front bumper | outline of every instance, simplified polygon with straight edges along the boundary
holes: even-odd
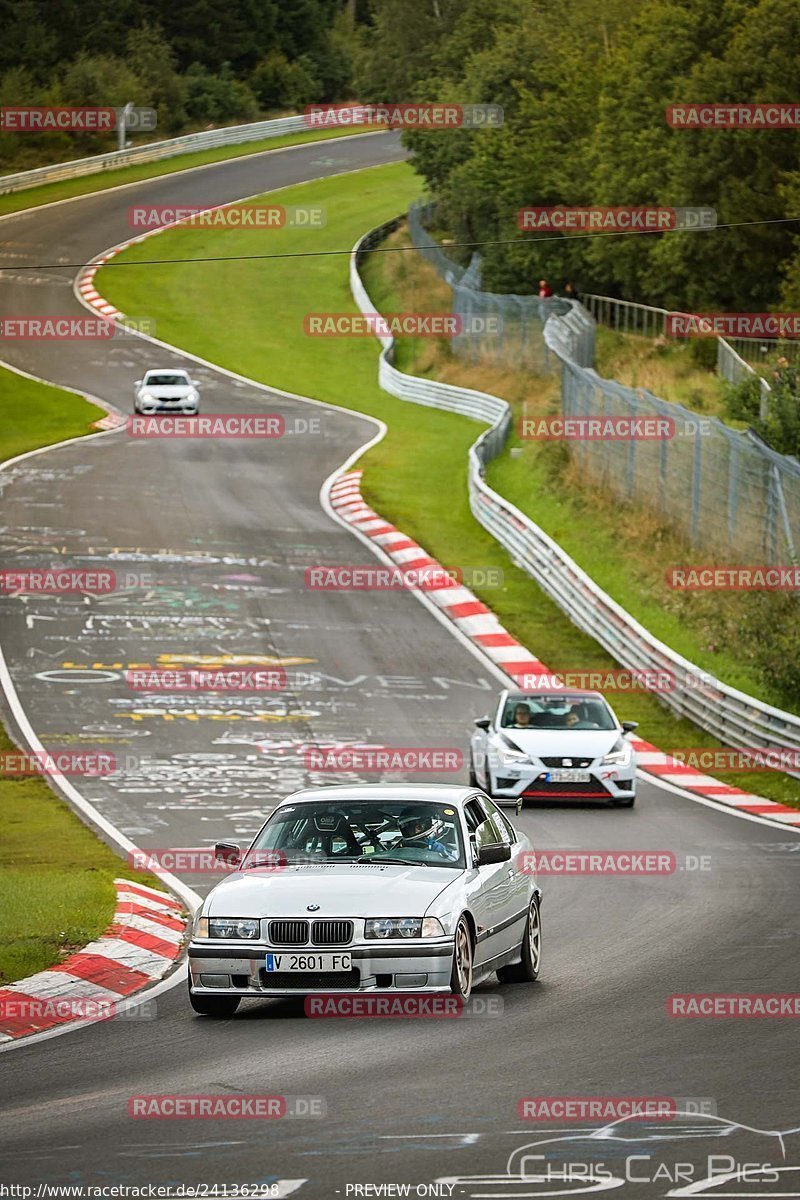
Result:
[[[495,799],[522,800],[609,801],[628,798],[635,795],[635,761],[623,768],[594,765],[583,769],[590,774],[589,782],[555,782],[548,778],[553,770],[543,766],[525,766],[518,768],[502,767],[491,772],[491,794]]]
[[[170,414],[182,416],[197,415],[199,411],[198,402],[181,402],[177,403],[157,402],[137,402],[137,411],[143,415],[165,415]]]
[[[306,949],[302,947],[233,944],[224,946],[193,940],[188,951],[191,988],[195,994],[235,995],[243,997],[307,995],[319,992],[353,993],[376,992],[449,992],[453,954],[452,938],[394,946],[358,943],[347,946],[313,947],[321,953],[350,953],[352,961],[351,973],[283,973],[280,982],[270,977],[265,968],[266,956],[269,952],[285,954]]]

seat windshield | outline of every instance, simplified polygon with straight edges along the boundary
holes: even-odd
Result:
[[[602,698],[557,694],[553,696],[512,696],[507,699],[502,716],[501,727],[505,729],[556,730],[577,731],[598,730],[609,731],[619,727],[610,709]]]
[[[321,803],[302,803],[280,807],[267,822],[245,858],[244,868],[270,856],[260,852],[275,852],[288,864],[328,862],[392,862],[401,864],[465,868],[465,858],[458,811],[453,805],[426,802],[329,801]]]
[[[146,385],[151,386],[187,386],[189,381],[187,376],[179,373],[159,373],[157,374],[147,374],[145,381]]]

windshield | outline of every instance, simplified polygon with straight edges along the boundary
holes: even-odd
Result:
[[[188,386],[188,377],[180,373],[159,373],[155,374],[148,374],[145,379],[146,386]]]
[[[603,698],[568,695],[561,693],[553,696],[511,696],[507,698],[502,715],[501,727],[511,729],[552,730],[574,730],[578,731],[595,730],[611,731],[619,727],[611,711]]]
[[[308,862],[383,862],[464,868],[465,862],[458,810],[449,804],[372,801],[347,802],[343,801],[282,806],[276,811],[259,834],[245,859],[245,870],[249,860],[257,866],[260,851],[279,851],[288,864]]]

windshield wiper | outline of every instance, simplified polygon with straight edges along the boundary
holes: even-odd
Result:
[[[354,861],[360,863],[368,862],[379,863],[384,863],[407,866],[414,865],[425,865],[425,864],[413,861],[377,855],[363,855]]]

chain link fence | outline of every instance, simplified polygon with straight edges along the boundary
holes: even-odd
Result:
[[[408,215],[412,242],[452,288],[454,309],[466,319],[455,351],[474,361],[482,357],[541,372],[562,367],[562,415],[595,419],[659,417],[671,420],[674,435],[656,440],[596,438],[570,441],[570,454],[583,475],[624,500],[646,507],[683,535],[694,548],[742,562],[795,565],[800,542],[800,462],[774,452],[753,434],[735,431],[716,418],[704,416],[645,391],[602,378],[594,369],[594,318],[582,305],[556,299],[544,304],[536,297],[505,296],[480,291],[476,284],[480,276],[479,259],[465,269],[456,265],[423,227],[431,209],[418,204]],[[627,332],[662,334],[667,310],[601,297],[588,297],[597,318]],[[752,369],[720,338],[720,368],[725,377],[741,378]],[[501,317],[502,333],[488,336],[475,318]]]
[[[676,686],[658,694],[678,716],[687,717],[728,745],[800,749],[800,717],[778,709],[721,682],[657,640],[643,626],[602,590],[565,551],[524,513],[490,487],[485,478],[486,466],[503,451],[513,415],[507,402],[491,394],[403,373],[393,365],[394,339],[389,335],[380,337],[379,380],[381,388],[389,394],[414,403],[461,414],[488,425],[469,449],[468,479],[470,507],[477,520],[507,550],[515,564],[527,572],[580,629],[596,639],[623,667],[636,672],[670,672]],[[365,255],[398,227],[400,217],[373,230],[360,239],[351,256],[349,286],[361,312],[376,312],[359,273]],[[599,379],[594,371],[565,363],[565,375],[573,373],[578,380]],[[547,322],[547,335],[551,337],[556,319]]]
[[[467,267],[459,266],[430,235],[424,225],[433,212],[430,204],[413,204],[408,213],[409,231],[414,245],[453,291],[453,311],[460,319],[460,333],[453,338],[453,352],[471,362],[509,363],[537,373],[546,373],[557,368],[558,361],[543,337],[544,324],[552,314],[566,316],[580,307],[565,298],[541,299],[537,296],[493,293],[480,290],[481,257],[474,253]],[[570,351],[577,361],[590,366],[594,359],[594,323],[583,309],[567,326]]]

